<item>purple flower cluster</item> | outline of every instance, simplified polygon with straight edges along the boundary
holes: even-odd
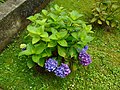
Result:
[[[58,62],[57,61],[50,58],[46,61],[45,65],[45,69],[49,71],[50,72],[54,71],[58,65]]]
[[[68,65],[67,64],[63,64],[63,63],[59,66],[58,67],[58,62],[57,61],[50,58],[45,62],[45,69],[49,71],[50,72],[54,71],[52,72],[54,72],[56,76],[58,76],[62,78],[66,77],[71,71]]]
[[[92,61],[89,54],[86,53],[86,51],[88,48],[88,46],[85,46],[81,51],[79,54],[79,59],[81,60],[80,63],[84,66],[85,66],[89,65]]]
[[[68,65],[67,64],[63,64],[62,62],[61,66],[57,67],[58,68],[54,71],[56,76],[58,76],[62,78],[66,77],[71,71]]]

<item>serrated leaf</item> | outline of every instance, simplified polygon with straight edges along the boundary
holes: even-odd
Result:
[[[44,37],[40,40],[42,40],[46,42],[50,42],[50,38],[48,37]]]
[[[60,46],[58,46],[58,54],[63,57],[67,56],[66,55],[66,51],[65,48],[64,48]]]
[[[73,47],[71,47],[69,51],[69,53],[71,57],[71,58],[75,56],[77,53],[75,48]]]
[[[44,37],[48,37],[48,33],[46,32],[44,32],[39,36]]]
[[[90,36],[86,36],[85,38],[81,39],[81,40],[84,44],[85,45],[89,42],[93,40],[94,38]]]
[[[59,10],[60,7],[56,4],[55,3],[54,8],[57,10]]]
[[[53,14],[54,13],[49,13],[49,16],[55,21],[57,21],[57,15]]]
[[[58,40],[57,36],[54,34],[52,34],[52,36],[51,34],[49,38],[53,40]]]
[[[74,37],[74,38],[78,40],[79,38],[78,37],[78,33],[76,32],[74,32],[70,34]]]
[[[56,35],[58,39],[62,39],[63,38],[67,35],[67,31],[59,31],[61,32],[57,32]]]
[[[83,16],[83,15],[78,13],[77,11],[73,10],[74,11],[70,12],[70,17],[74,20],[75,20]]]
[[[86,31],[82,31],[81,33],[80,31],[80,36],[81,40],[84,40],[87,35]]]
[[[45,25],[47,19],[42,19],[44,20],[36,20],[36,23],[40,25]]]
[[[58,41],[59,45],[66,47],[69,45],[67,44],[66,40],[60,40]]]
[[[49,48],[45,49],[41,54],[42,59],[43,58],[46,57],[50,57],[52,54],[51,48]]]
[[[37,33],[37,28],[35,26],[29,25],[28,24],[27,29],[30,33],[39,35],[39,33]]]
[[[98,18],[92,18],[91,23],[95,22],[97,19]]]
[[[50,29],[52,33],[52,34],[56,34],[58,31],[54,28],[50,28]]]
[[[92,28],[92,26],[90,25],[86,25],[85,29],[88,33],[91,32]]]
[[[29,69],[33,67],[35,64],[32,60],[28,60],[27,63],[27,67],[28,65]]]
[[[40,58],[42,57],[39,55],[32,55],[32,60],[36,63],[38,63]]]
[[[27,29],[29,32],[30,33],[34,34],[39,35],[44,31],[44,26],[37,27],[30,25],[29,26],[28,24]]]
[[[51,48],[47,48],[45,51],[48,57],[50,57],[52,54]]]
[[[35,16],[30,16],[26,19],[28,19],[33,22],[37,19]]]
[[[37,43],[40,39],[40,37],[38,36],[34,37],[32,39],[32,44],[33,44]]]
[[[48,12],[47,10],[42,10],[42,12],[45,16],[49,13]]]
[[[45,62],[45,59],[44,58],[40,58],[38,64],[39,66],[43,67]]]
[[[48,43],[48,47],[55,47],[57,44],[57,42],[55,41],[51,41]]]
[[[102,24],[103,23],[99,20],[98,19],[98,24]]]
[[[35,22],[40,15],[39,13],[37,14],[36,14],[33,16],[29,16],[27,19],[33,22]]]
[[[35,54],[39,54],[43,52],[43,51],[46,47],[46,44],[44,43],[39,43],[41,44],[36,44],[35,47]]]

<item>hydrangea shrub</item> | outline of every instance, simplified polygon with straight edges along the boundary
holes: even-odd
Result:
[[[58,76],[62,78],[66,77],[72,70],[72,66],[73,68],[78,63],[86,66],[87,65],[91,63],[91,61],[90,57],[86,52],[86,50],[89,48],[86,46],[92,39],[93,41],[93,37],[88,34],[90,33],[94,33],[91,31],[92,27],[91,25],[87,25],[86,22],[81,19],[84,16],[78,12],[74,10],[72,11],[68,11],[62,7],[57,6],[59,5],[55,5],[52,7],[50,7],[50,10],[42,10],[41,13],[38,13],[33,16],[28,17],[28,18],[31,22],[31,24],[27,26],[28,36],[29,37],[30,37],[29,43],[26,43],[26,45],[22,44],[21,47],[26,48],[21,52],[19,53],[19,57],[20,56],[24,55],[31,56],[31,61],[29,60],[27,65],[28,65],[29,68],[33,68],[31,67],[35,65],[36,62],[39,66],[46,68],[45,69],[50,72],[54,72],[56,76]]]

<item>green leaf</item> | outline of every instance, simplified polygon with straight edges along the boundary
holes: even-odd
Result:
[[[58,54],[63,57],[66,57],[66,52],[65,48],[64,48],[60,46],[58,46]]]
[[[48,37],[44,37],[40,40],[42,40],[46,42],[50,42],[50,38]]]
[[[42,57],[39,55],[32,55],[32,60],[36,63],[38,63],[40,58]]]
[[[97,11],[100,12],[100,8],[96,8]]]
[[[102,24],[103,23],[99,20],[98,19],[98,24]]]
[[[106,24],[109,25],[110,24],[109,21],[106,21]]]
[[[30,33],[34,34],[39,35],[44,31],[44,26],[37,27],[35,26],[29,25],[28,24],[27,29],[29,32]]]
[[[27,63],[27,67],[28,65],[29,69],[33,67],[35,64],[32,60],[28,60]]]
[[[66,40],[60,40],[58,41],[59,45],[66,47],[69,45],[67,44]]]
[[[42,12],[45,16],[49,13],[48,12],[47,10],[42,10]]]
[[[34,37],[32,39],[32,44],[33,44],[37,43],[40,39],[40,37],[38,36]]]
[[[35,26],[29,25],[28,24],[27,29],[28,31],[33,34],[38,34],[39,35],[39,33],[37,33],[36,29],[37,29]]]
[[[92,26],[90,25],[86,25],[85,29],[88,33],[91,32],[92,28]]]
[[[49,38],[53,40],[58,40],[57,36],[54,34],[52,34],[52,36],[51,34]]]
[[[55,10],[59,10],[60,7],[56,4],[54,6]]]
[[[105,18],[101,17],[99,18],[103,21],[105,21]]]
[[[69,53],[71,57],[71,58],[76,56],[77,53],[75,48],[73,47],[71,47],[69,51]]]
[[[47,14],[55,21],[57,21],[57,15],[56,15],[52,13]]]
[[[55,41],[51,41],[48,43],[48,47],[55,47],[57,44],[57,42]]]
[[[26,19],[28,19],[33,22],[37,19],[35,16],[30,16]]]
[[[42,26],[40,26],[37,28],[40,34],[44,33],[44,30],[45,28],[43,24]]]
[[[91,23],[95,22],[97,19],[98,18],[92,18]]]
[[[35,14],[34,16],[30,16],[26,19],[28,19],[33,22],[35,22],[40,15],[39,13],[37,14]]]
[[[48,37],[48,33],[46,32],[44,32],[39,36],[44,37]]]
[[[30,43],[28,44],[27,45],[27,49],[26,50],[19,53],[19,56],[26,55],[30,55],[34,54],[35,50],[34,52],[34,48],[32,44]]]
[[[86,31],[81,31],[80,34],[81,32],[80,36],[81,40],[84,40],[87,35]]]
[[[75,20],[83,16],[83,15],[78,13],[77,11],[73,10],[74,11],[70,12],[70,17],[74,20]]]
[[[57,32],[56,35],[58,39],[60,39],[64,38],[67,34],[69,32],[65,31],[59,31],[61,32]]]
[[[44,19],[40,20],[36,20],[36,23],[41,25],[45,25],[47,19]]]
[[[93,40],[94,38],[90,36],[86,36],[85,38],[81,39],[81,40],[84,44],[85,45],[89,42]]]
[[[115,27],[116,25],[116,23],[114,22],[112,22],[111,27]]]
[[[78,40],[79,38],[78,37],[78,33],[76,32],[74,32],[70,34],[74,37],[74,38]]]
[[[41,44],[36,44],[35,47],[35,54],[39,54],[43,52],[43,51],[46,47],[46,44],[44,43],[39,43]]]
[[[45,59],[44,58],[40,58],[38,64],[39,66],[43,67],[45,62]]]
[[[46,57],[50,57],[52,54],[51,48],[46,48],[41,54],[42,59],[43,58]]]
[[[51,48],[47,48],[45,51],[48,57],[50,57],[52,54]]]
[[[52,34],[56,34],[58,31],[54,28],[50,28],[50,29],[52,33]]]

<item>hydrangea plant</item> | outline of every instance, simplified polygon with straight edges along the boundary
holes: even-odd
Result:
[[[93,37],[90,36],[89,33],[94,33],[91,31],[92,27],[91,25],[87,25],[86,22],[81,19],[83,16],[83,15],[74,10],[70,12],[71,11],[68,11],[62,7],[57,6],[59,5],[55,5],[52,7],[50,7],[50,10],[42,10],[41,13],[36,14],[33,16],[28,17],[28,18],[31,22],[31,24],[27,26],[28,35],[30,38],[29,43],[26,43],[27,45],[22,44],[21,47],[26,48],[21,53],[20,51],[19,56],[24,55],[31,56],[32,58],[33,59],[29,60],[27,64],[29,68],[32,68],[35,64],[36,62],[39,66],[43,67],[50,72],[54,72],[56,76],[58,76],[62,78],[66,77],[72,70],[72,67],[76,66],[78,63],[83,65],[87,65],[92,62],[91,61],[90,57],[86,52],[87,48],[89,48],[86,45],[92,40],[93,40]],[[85,49],[83,50],[81,49],[83,48]],[[86,46],[86,47],[84,48],[84,46]]]

